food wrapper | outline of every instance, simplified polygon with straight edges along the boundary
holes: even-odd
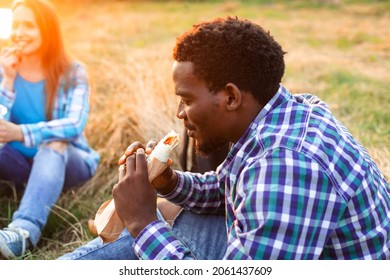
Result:
[[[125,227],[122,221],[117,214],[115,210],[115,203],[113,199],[110,199],[102,204],[95,216],[94,225],[99,236],[105,244],[116,240]],[[165,170],[168,166],[168,160],[172,151],[179,145],[179,136],[175,131],[171,131],[162,139],[161,139],[147,159],[149,181],[151,182]]]

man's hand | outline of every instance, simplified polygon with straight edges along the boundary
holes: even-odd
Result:
[[[163,194],[166,194],[173,190],[177,183],[177,177],[175,172],[171,169],[172,160],[168,159],[167,165],[167,169],[163,171],[161,175],[158,176],[153,180],[152,185],[155,190]],[[158,142],[157,140],[151,140],[147,143],[146,147],[141,143],[137,141],[133,143],[127,148],[125,152],[118,161],[118,165],[122,166],[126,163],[126,159],[130,156],[134,154],[138,149],[145,149],[145,154],[149,155],[154,149]]]
[[[150,223],[157,219],[156,211],[157,203],[157,196],[156,192],[151,185],[148,178],[147,163],[144,149],[141,147],[136,150],[136,153],[131,155],[126,158],[126,168],[119,171],[119,181],[113,188],[113,195],[115,203],[115,208],[118,215],[122,220],[131,235],[135,237]]]

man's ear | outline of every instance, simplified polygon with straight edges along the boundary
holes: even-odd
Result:
[[[226,103],[226,109],[229,111],[233,111],[237,109],[241,106],[242,100],[242,93],[238,87],[233,83],[229,83],[225,85]]]

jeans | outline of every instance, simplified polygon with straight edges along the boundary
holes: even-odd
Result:
[[[91,176],[87,165],[76,149],[72,145],[68,145],[67,149],[62,153],[56,151],[46,146],[41,146],[32,161],[25,158],[18,152],[8,145],[5,145],[0,151],[0,179],[15,182],[17,188],[21,188],[20,184],[27,182],[25,190],[18,209],[13,214],[12,221],[9,226],[14,227],[19,227],[28,231],[30,244],[34,247],[37,245],[43,228],[46,224],[51,209],[53,205],[58,199],[63,190],[82,183],[88,180]]]
[[[196,259],[207,260],[213,260],[222,259],[226,251],[227,245],[227,233],[225,223],[225,216],[219,215],[200,215],[186,210],[182,210],[175,220],[171,229],[175,236],[183,242],[192,252]],[[116,241],[104,244],[100,238],[96,238],[72,252],[64,255],[59,258],[61,260],[136,260],[137,258],[133,251],[132,247],[134,239],[125,228]],[[161,216],[158,218],[162,220]]]

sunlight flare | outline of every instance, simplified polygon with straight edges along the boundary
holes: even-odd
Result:
[[[7,39],[10,37],[12,25],[12,13],[11,9],[5,8],[0,8],[0,39]]]

